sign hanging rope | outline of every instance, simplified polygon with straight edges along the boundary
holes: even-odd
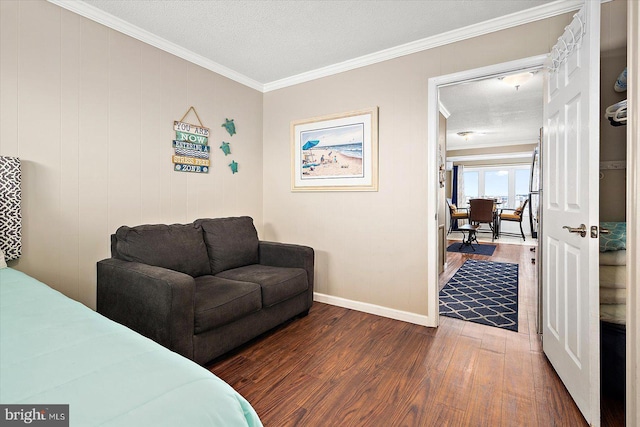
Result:
[[[184,120],[191,111],[193,111],[201,127],[205,127],[204,126],[197,112],[193,106],[190,106],[190,107],[181,119],[180,122],[183,122]]]

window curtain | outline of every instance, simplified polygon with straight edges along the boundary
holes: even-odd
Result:
[[[461,205],[464,204],[465,200],[464,185],[464,166],[462,165],[458,165],[457,176],[457,184],[458,182],[457,191],[457,199]],[[467,206],[460,206],[464,208]]]
[[[452,203],[459,207],[461,203],[464,203],[464,175],[463,177],[464,169],[463,165],[457,165],[453,166],[452,187],[452,193],[451,197]],[[458,220],[452,220],[452,230],[458,230]]]
[[[20,160],[16,157],[0,156],[0,249],[4,254],[6,261],[18,259],[21,255],[22,250],[21,241],[21,177]]]

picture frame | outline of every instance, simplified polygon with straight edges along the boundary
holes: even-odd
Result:
[[[359,110],[291,122],[291,191],[378,191],[378,107]]]

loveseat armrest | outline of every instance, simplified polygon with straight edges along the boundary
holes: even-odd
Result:
[[[166,347],[193,360],[195,280],[189,275],[165,268],[111,258],[97,262],[97,311],[107,317],[132,329]]]
[[[310,308],[313,300],[314,276],[314,251],[311,247],[293,244],[280,243],[276,242],[259,241],[259,264],[278,267],[301,268],[306,269],[309,288],[309,306]]]

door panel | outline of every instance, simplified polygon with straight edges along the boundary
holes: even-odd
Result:
[[[547,121],[547,127],[544,131],[543,144],[546,139],[546,149],[550,155],[546,156],[546,162],[543,168],[548,168],[554,171],[558,169],[558,163],[560,156],[559,125],[560,116],[559,112],[555,112]],[[547,180],[544,185],[545,199],[549,208],[555,209],[559,209],[559,194],[560,184],[558,181],[559,175],[555,173],[543,178]]]
[[[600,425],[599,402],[599,350],[598,239],[570,231],[566,227],[577,228],[584,224],[587,231],[591,225],[598,225],[599,119],[599,2],[587,1],[553,50],[549,65],[553,69],[545,75],[543,150],[543,214],[542,218],[543,278],[543,348],[545,353],[588,422],[595,426]],[[577,35],[583,35],[579,45],[570,45]],[[563,47],[568,47],[563,54],[556,55]]]
[[[581,350],[583,343],[579,333],[581,329],[570,325],[579,325],[587,319],[581,314],[580,285],[582,281],[580,259],[581,261],[580,248],[567,245],[565,252],[565,269],[566,277],[565,281],[566,291],[566,305],[568,308],[566,315],[566,323],[571,326],[567,328],[566,349],[568,354],[579,369],[581,368],[584,354]]]
[[[565,107],[566,111],[565,125],[569,125],[566,129],[566,137],[563,142],[570,142],[564,146],[566,154],[565,176],[566,199],[567,204],[566,209],[575,212],[579,212],[580,208],[580,200],[581,194],[580,189],[581,179],[580,158],[579,153],[583,141],[581,141],[581,134],[578,127],[580,124],[580,114],[583,110],[580,101],[580,94],[576,97],[568,101]]]
[[[545,306],[546,320],[547,320],[546,324],[548,331],[552,333],[554,338],[558,341],[560,336],[559,319],[560,318],[559,305],[560,298],[559,287],[554,288],[556,289],[549,289],[549,292],[546,292]],[[560,265],[560,261],[558,258],[558,243],[554,238],[549,238],[545,240],[547,244],[546,251],[546,264],[545,268],[547,276],[545,282],[559,282],[558,277],[558,265]]]

